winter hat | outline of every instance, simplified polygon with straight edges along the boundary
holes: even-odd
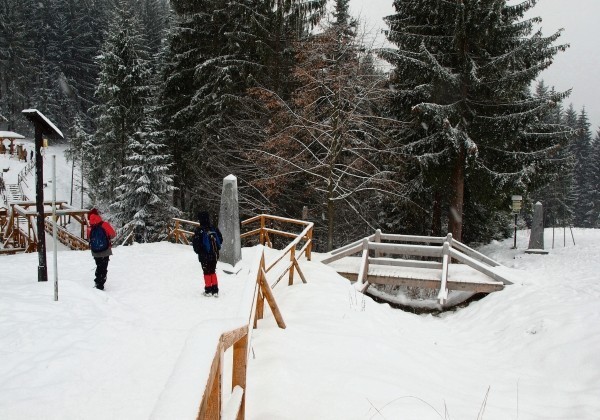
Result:
[[[206,226],[210,226],[210,218],[208,212],[204,211],[200,211],[197,216],[200,225],[206,227]]]
[[[88,216],[88,220],[93,215],[99,216],[99,213],[97,209],[96,208],[92,208],[89,213]]]

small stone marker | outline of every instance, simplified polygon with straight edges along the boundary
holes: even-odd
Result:
[[[218,226],[223,236],[223,243],[220,252],[220,262],[224,263],[223,270],[227,273],[237,274],[241,269],[240,263],[241,261],[241,246],[240,229],[239,208],[237,184],[237,178],[233,175],[229,175],[223,179],[223,183]]]
[[[548,251],[544,251],[544,237],[543,214],[543,206],[541,202],[536,202],[534,209],[533,219],[529,244],[528,249],[524,252],[528,253],[543,254],[548,254]]]

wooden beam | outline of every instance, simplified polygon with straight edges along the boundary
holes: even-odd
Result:
[[[410,278],[379,276],[368,276],[368,282],[372,284],[391,285],[414,287],[433,289],[439,289],[441,284],[441,280],[427,279]],[[489,293],[501,290],[505,287],[501,282],[484,283],[468,281],[448,280],[447,285],[448,290],[454,290]]]
[[[266,274],[265,269],[261,268],[262,275],[259,276],[259,280],[262,291],[264,296],[265,296],[278,325],[280,328],[285,329],[286,325],[280,312],[271,289],[266,280]]]
[[[209,375],[197,418],[199,420],[217,420],[220,418],[221,396],[221,386],[223,350],[220,341],[216,349],[209,373]]]
[[[237,420],[243,420],[245,417],[246,384],[247,363],[248,351],[248,341],[247,326],[246,328],[246,334],[240,339],[236,341],[233,347],[233,361],[232,384],[232,392],[237,387],[241,388],[243,391],[238,411]]]

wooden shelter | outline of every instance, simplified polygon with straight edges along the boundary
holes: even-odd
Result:
[[[4,154],[8,150],[11,155],[14,153],[14,139],[22,139],[26,138],[22,135],[11,131],[0,131],[0,153]],[[4,140],[8,140],[9,142],[8,149],[4,143]]]

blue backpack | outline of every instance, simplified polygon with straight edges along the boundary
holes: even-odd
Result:
[[[214,229],[208,229],[203,231],[202,238],[202,244],[205,254],[210,255],[215,255],[218,259],[219,253],[220,248],[221,250],[221,241],[218,235]]]
[[[103,228],[101,223],[92,226],[89,240],[91,252],[102,252],[108,249],[110,244],[110,241],[106,232]]]

